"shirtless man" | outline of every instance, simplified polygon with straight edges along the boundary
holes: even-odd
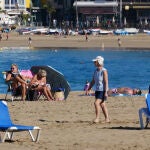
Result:
[[[110,96],[114,94],[121,94],[134,95],[141,95],[142,93],[140,89],[134,89],[127,87],[122,87],[120,88],[116,88],[108,90],[108,96]]]

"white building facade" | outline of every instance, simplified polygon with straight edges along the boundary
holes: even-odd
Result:
[[[5,1],[4,4],[4,10],[6,10],[7,14],[11,15],[20,14],[20,12],[26,11],[26,0],[3,0]]]
[[[0,0],[0,7],[3,11],[4,7],[4,0]]]

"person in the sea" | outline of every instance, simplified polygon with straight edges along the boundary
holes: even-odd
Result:
[[[37,74],[34,75],[30,83],[30,88],[34,90],[36,90],[40,92],[43,92],[44,96],[48,99],[46,100],[52,101],[50,100],[54,100],[54,96],[53,98],[51,91],[50,86],[47,86],[46,81],[47,72],[45,70],[41,69],[40,69]]]
[[[108,90],[108,96],[111,96],[117,94],[121,94],[134,95],[141,95],[142,93],[142,91],[138,88],[133,89],[128,87],[122,87],[118,88],[115,88]]]
[[[108,112],[105,101],[107,100],[108,94],[107,95],[108,87],[108,73],[106,69],[106,68],[103,67],[104,63],[104,58],[101,56],[97,56],[93,61],[96,67],[96,70],[94,72],[92,82],[91,80],[90,85],[88,89],[89,93],[94,84],[96,85],[95,94],[95,101],[94,103],[95,107],[96,119],[95,117],[94,123],[98,123],[100,120],[99,121],[100,115],[100,108],[101,108],[104,115],[105,119],[104,123],[109,123],[110,121],[109,117]]]
[[[14,96],[17,96],[21,94],[22,96],[22,100],[25,101],[26,96],[26,92],[27,86],[28,84],[23,76],[21,76],[18,70],[18,66],[16,64],[12,64],[11,67],[10,72],[9,70],[6,74],[6,82],[10,82],[12,87]]]

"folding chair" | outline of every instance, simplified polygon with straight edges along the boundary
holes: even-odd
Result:
[[[147,128],[148,125],[150,121],[150,93],[146,95],[146,102],[147,108],[143,108],[139,109],[139,120],[141,129]],[[146,117],[146,122],[144,127],[143,118],[143,113]]]
[[[39,92],[30,88],[27,89],[27,93],[26,97],[27,95],[27,100],[34,100],[32,101],[36,100],[40,100],[39,99],[42,95],[44,97],[43,93],[41,92]],[[24,77],[29,84],[32,78],[33,78],[33,74],[32,73],[30,70],[21,70],[20,73],[20,75],[24,76]]]
[[[7,91],[5,97],[5,101],[7,98],[8,93],[11,93],[11,99],[13,102],[14,98],[17,98],[21,96],[21,89],[18,88],[18,91],[14,92],[14,90],[11,85],[13,84],[11,83],[13,82],[9,81],[4,83],[8,84],[6,85],[8,86]],[[20,73],[20,75],[24,76],[24,78],[25,78],[27,82],[31,82],[30,81],[33,76],[30,70],[21,70]],[[3,77],[5,81],[7,76],[8,71],[2,72],[3,73]],[[27,94],[26,95],[27,99],[29,99],[28,90],[27,88]]]
[[[4,101],[0,101],[0,131],[4,132],[5,133],[3,139],[1,135],[0,137],[0,141],[2,142],[5,142],[6,138],[8,138],[8,140],[12,140],[13,136],[14,131],[15,132],[28,131],[30,135],[33,142],[38,142],[39,140],[40,135],[40,131],[41,129],[37,126],[31,126],[17,125],[12,123],[9,112],[7,105],[8,104]],[[36,130],[37,132],[36,137],[33,136],[32,131],[32,130]]]
[[[8,93],[11,93],[11,99],[13,102],[15,95],[14,97],[13,89],[11,85],[11,80],[10,82],[6,82],[5,80],[5,82],[7,85],[7,92],[6,90],[5,101],[7,99]],[[4,71],[3,73],[2,71],[3,77],[3,79],[6,80],[7,72],[8,71]]]

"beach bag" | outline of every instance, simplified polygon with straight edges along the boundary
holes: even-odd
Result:
[[[64,93],[64,89],[60,88],[56,89],[55,88],[54,95],[55,100],[60,100],[60,101],[65,99]]]
[[[64,91],[58,91],[60,92],[55,92],[54,95],[55,100],[64,100]]]
[[[31,90],[31,88],[28,92],[27,96],[27,100],[32,101],[33,101],[37,100],[39,96],[39,92],[36,90]]]

